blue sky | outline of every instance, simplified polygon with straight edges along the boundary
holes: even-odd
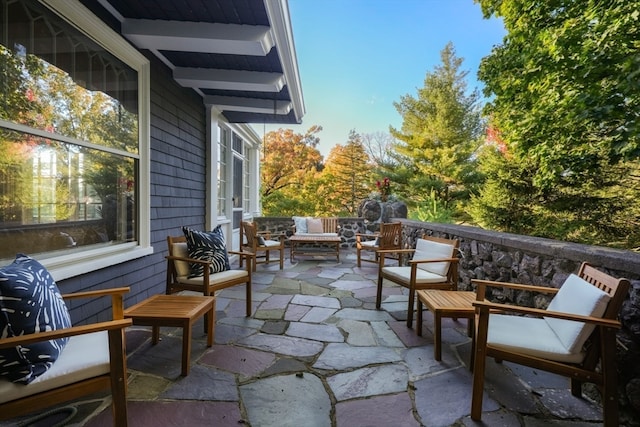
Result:
[[[334,145],[346,143],[351,128],[362,134],[381,132],[388,133],[389,125],[400,128],[402,120],[392,104],[405,94],[416,95],[418,89],[424,86],[425,75],[440,64],[440,51],[451,41],[458,57],[465,58],[461,69],[469,71],[468,84],[470,88],[482,86],[475,78],[481,58],[489,54],[494,45],[500,44],[506,32],[500,20],[483,20],[479,5],[470,0],[288,0],[306,111],[302,125],[266,126],[266,132],[282,127],[294,129],[298,133],[303,133],[313,125],[322,125],[319,149],[325,157]],[[260,134],[263,130],[255,127]]]

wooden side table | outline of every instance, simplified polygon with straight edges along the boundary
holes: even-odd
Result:
[[[468,335],[472,337],[475,312],[475,310],[472,304],[476,300],[476,296],[475,292],[469,291],[455,291],[428,289],[426,290],[417,290],[417,327],[417,335],[422,336],[422,317],[423,303],[434,315],[434,357],[436,361],[441,361],[441,321],[442,317],[458,318],[468,318]]]
[[[182,376],[187,376],[190,368],[190,362],[192,327],[196,320],[206,314],[207,347],[211,347],[213,343],[214,333],[215,307],[215,296],[163,295],[155,295],[125,310],[124,317],[131,318],[134,325],[152,326],[152,344],[156,345],[159,340],[159,327],[179,327],[183,328],[182,349]]]

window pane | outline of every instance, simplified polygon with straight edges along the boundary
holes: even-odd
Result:
[[[135,71],[56,15],[34,1],[12,2],[1,0],[0,4],[7,12],[0,22],[0,62],[0,119],[131,153],[138,153],[137,75]]]
[[[136,239],[136,177],[137,162],[133,159],[97,150],[11,131],[0,129],[0,258],[11,258],[20,252],[31,254],[60,250],[71,250],[89,245],[119,243]]]
[[[226,216],[226,172],[227,174],[226,161],[227,152],[226,145],[228,142],[228,131],[225,129],[219,128],[218,158],[217,181],[217,188],[218,200],[217,207],[219,216]]]
[[[137,216],[139,132],[137,72],[63,19],[35,0],[14,1],[0,0],[0,258],[12,258],[18,253],[55,255],[84,250],[91,246],[105,246],[138,240]]]

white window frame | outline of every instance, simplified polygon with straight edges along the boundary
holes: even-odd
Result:
[[[136,178],[138,183],[138,241],[120,244],[102,248],[90,249],[81,252],[42,259],[40,261],[50,272],[55,280],[60,280],[118,264],[154,253],[150,240],[150,68],[149,61],[123,38],[103,22],[77,0],[38,0],[137,72],[138,76],[139,161],[139,174]]]

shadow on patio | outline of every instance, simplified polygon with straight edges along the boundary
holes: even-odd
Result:
[[[463,426],[483,425],[470,420],[471,376],[468,367],[471,346],[465,320],[443,319],[443,353],[441,363],[433,359],[433,316],[426,310],[422,338],[406,327],[406,289],[385,284],[382,311],[375,310],[377,266],[370,263],[362,268],[356,268],[355,252],[345,250],[338,265],[333,259],[302,258],[292,265],[288,260],[281,272],[277,264],[259,265],[254,277],[254,316],[244,318],[244,291],[240,286],[219,292],[216,302],[215,345],[207,349],[202,319],[195,325],[190,374],[181,378],[181,330],[163,327],[161,343],[152,347],[150,328],[132,327],[127,333],[129,383],[128,404],[130,426],[339,426]],[[566,378],[506,363],[501,365],[488,361],[483,420],[487,426],[601,425],[601,411],[598,405],[571,396]],[[78,412],[65,425],[97,427],[112,425],[108,396],[75,403]],[[36,425],[51,425],[69,414],[53,415]]]

